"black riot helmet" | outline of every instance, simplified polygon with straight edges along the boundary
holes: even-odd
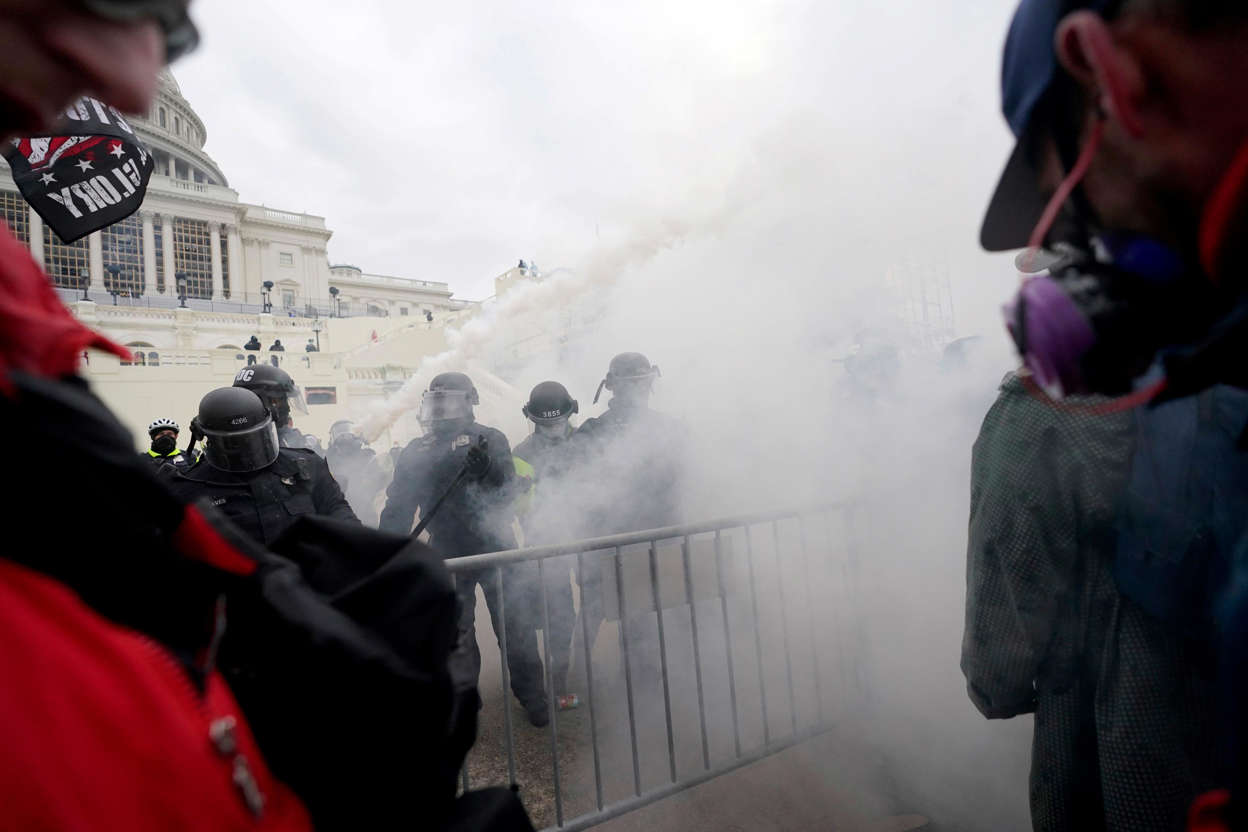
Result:
[[[438,375],[431,381],[428,389],[422,397],[419,419],[424,429],[436,432],[441,429],[453,428],[473,420],[473,406],[479,404],[479,395],[469,376],[459,372],[447,372]]]
[[[289,374],[279,368],[266,364],[255,364],[242,369],[236,374],[233,386],[250,390],[258,396],[270,411],[278,427],[284,427],[290,423],[292,407],[307,415],[308,411],[301,392]]]
[[[521,408],[525,417],[537,424],[551,424],[566,420],[579,411],[578,402],[572,398],[564,385],[554,381],[545,381],[532,388],[528,402]]]
[[[358,449],[362,448],[365,444],[361,437],[355,433],[355,425],[351,420],[343,419],[335,422],[331,425],[329,443],[330,447]]]
[[[276,425],[268,409],[254,392],[237,386],[213,390],[201,400],[197,420],[198,427],[205,437],[205,455],[208,463],[221,470],[243,473],[257,471],[269,466],[278,458],[279,444]]]
[[[626,352],[617,355],[611,360],[607,374],[600,384],[594,398],[596,405],[604,388],[617,394],[624,391],[648,394],[655,377],[662,377],[658,365],[652,365],[642,353]]]

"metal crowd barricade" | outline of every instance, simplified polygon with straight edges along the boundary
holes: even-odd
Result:
[[[832,727],[831,711],[854,696],[852,661],[836,617],[843,616],[855,563],[852,542],[852,504],[836,503],[795,510],[763,513],[558,544],[448,559],[451,573],[495,569],[504,607],[519,597],[505,588],[524,568],[535,569],[539,611],[531,626],[540,630],[546,693],[550,705],[549,758],[540,771],[522,771],[521,798],[553,795],[553,813],[535,813],[548,829],[581,830],[641,807],[815,737]],[[558,712],[550,665],[552,632],[547,572],[567,569],[568,555],[575,558],[579,602],[571,658],[584,678],[585,701],[575,749],[589,748],[593,783],[576,797],[590,807],[568,819],[560,734],[571,712]],[[507,620],[500,609],[498,638],[502,697],[502,743],[508,782],[518,782],[517,737],[507,662]],[[596,624],[586,613],[590,568],[601,574],[603,617],[617,626],[618,661],[594,655],[610,652],[609,642],[596,649]],[[613,724],[605,708],[626,714],[628,753],[613,771],[602,745]],[[642,676],[662,691],[662,709],[653,706],[649,725],[642,717]],[[657,646],[657,685],[638,651]],[[460,777],[464,789],[504,783],[472,780],[471,756]],[[640,738],[645,728],[665,739],[648,747]],[[642,765],[642,755],[656,757],[665,750],[664,764]],[[770,539],[770,558],[760,564],[758,548]],[[526,749],[535,746],[534,729],[524,725]],[[688,654],[688,661],[671,664],[673,650]],[[767,658],[783,657],[783,664],[769,672]],[[768,687],[783,686],[782,698],[768,697]],[[683,583],[683,592],[662,591],[673,582]],[[621,678],[602,680],[613,664]],[[796,639],[806,642],[794,661]],[[777,733],[773,720],[786,716]],[[680,628],[687,612],[687,631]]]

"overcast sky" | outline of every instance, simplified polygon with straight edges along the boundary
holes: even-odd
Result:
[[[173,67],[185,95],[207,124],[209,150],[244,201],[324,215],[331,230],[330,260],[351,262],[371,272],[447,281],[459,297],[480,298],[492,293],[492,278],[525,257],[548,269],[573,265],[602,240],[750,168],[813,152],[825,154],[826,199],[844,203],[842,228],[824,229],[881,248],[910,243],[912,253],[928,250],[957,273],[955,293],[965,303],[995,305],[1009,288],[982,290],[1002,261],[977,254],[975,232],[992,183],[1010,145],[997,105],[999,52],[1014,0],[901,0],[797,2],[674,0],[504,2],[261,0],[200,0],[192,6],[204,37],[201,50]],[[800,223],[809,206],[794,204],[793,220]]]

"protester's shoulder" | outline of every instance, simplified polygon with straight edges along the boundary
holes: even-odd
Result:
[[[1025,428],[1043,428],[1058,425],[1064,413],[1053,401],[1047,398],[1040,388],[1017,371],[1009,371],[1003,378],[998,388],[997,398],[992,404],[984,421],[983,430],[1004,426],[1020,429]]]

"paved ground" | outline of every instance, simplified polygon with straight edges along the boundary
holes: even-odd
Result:
[[[927,819],[917,814],[891,814],[866,796],[866,785],[858,782],[863,773],[846,767],[836,739],[825,735],[595,827],[598,832],[774,832],[905,832],[927,828]]]

